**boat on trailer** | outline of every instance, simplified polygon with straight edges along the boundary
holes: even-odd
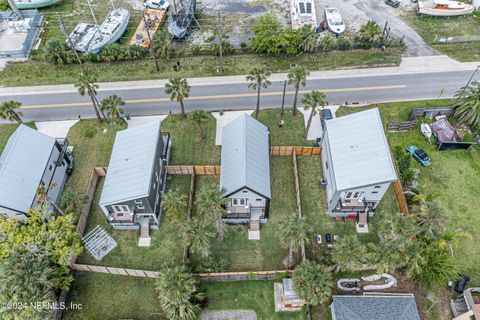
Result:
[[[446,0],[430,0],[422,1],[424,0],[419,0],[417,4],[417,13],[421,15],[436,16],[441,17],[462,16],[471,15],[475,8],[471,5],[463,2]]]
[[[315,5],[314,0],[291,0],[291,13],[292,29],[297,30],[309,24],[312,28],[315,28],[317,24]]]
[[[109,12],[104,22],[99,26],[95,24],[79,23],[70,35],[70,40],[74,50],[88,54],[97,54],[106,46],[116,42],[123,35],[127,28],[130,17],[129,11],[123,8],[117,8]]]
[[[432,131],[430,125],[426,123],[422,123],[420,127],[422,133],[426,139],[430,141],[430,139],[432,135]]]
[[[59,4],[64,0],[15,0],[14,2],[18,9],[24,10],[27,9],[34,9],[52,6]]]
[[[340,34],[344,32],[345,30],[345,24],[343,18],[342,18],[338,9],[330,7],[331,8],[325,8],[325,16],[329,30],[332,32],[336,34]]]
[[[190,30],[190,26],[194,18],[195,11],[196,5],[196,0],[179,0],[181,1],[174,0],[174,9],[171,13],[168,18],[168,30],[170,34],[175,38],[179,39],[183,38],[188,35]]]

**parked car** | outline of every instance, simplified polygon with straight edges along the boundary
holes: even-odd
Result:
[[[333,118],[333,117],[332,113],[330,109],[323,109],[321,113],[322,122],[323,121],[334,119]]]
[[[166,10],[169,6],[169,2],[165,0],[144,0],[144,7],[154,9]]]
[[[390,6],[394,8],[398,8],[400,5],[400,1],[398,0],[385,0],[385,3]]]
[[[455,283],[455,288],[454,288],[457,293],[463,293],[466,287],[469,280],[470,280],[468,276],[464,274],[460,274],[461,279],[457,280]]]
[[[426,152],[422,149],[416,146],[411,146],[407,147],[406,151],[411,154],[413,158],[423,166],[429,166],[431,163],[431,161]]]

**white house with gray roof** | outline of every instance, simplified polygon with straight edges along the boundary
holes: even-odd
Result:
[[[28,212],[37,206],[37,191],[39,187],[44,186],[50,202],[57,203],[60,199],[67,177],[67,170],[72,160],[67,151],[68,143],[66,139],[57,140],[25,125],[20,125],[9,139],[0,157],[0,215],[9,218],[15,218],[21,220],[28,218]]]
[[[416,302],[413,294],[400,294],[378,293],[364,293],[363,296],[334,295],[330,307],[333,320],[420,320]]]
[[[323,175],[326,182],[326,192],[328,204],[327,213],[333,217],[340,217],[355,218],[365,223],[369,216],[373,215],[375,209],[389,187],[397,178],[388,143],[378,108],[376,108],[325,121],[321,155]]]
[[[226,190],[225,196],[230,200],[227,206],[227,212],[226,221],[232,223],[247,223],[251,220],[259,220],[264,224],[268,219],[270,199],[271,199],[269,153],[269,133],[268,128],[247,114],[243,114],[222,128],[222,136],[220,187]]]
[[[140,126],[120,131],[117,133],[99,203],[109,222],[115,229],[138,229],[142,226],[155,229],[159,227],[162,213],[161,200],[166,187],[166,167],[169,158],[170,142],[169,135],[160,132],[160,121],[155,121]]]

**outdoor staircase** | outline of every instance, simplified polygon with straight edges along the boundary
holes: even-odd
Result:
[[[250,222],[250,224],[248,232],[248,239],[251,240],[260,240],[260,220],[256,219],[251,219]]]
[[[146,247],[150,246],[150,240],[151,242],[150,233],[150,226],[147,224],[141,224],[140,227],[140,235],[139,239],[138,246],[142,247]]]
[[[357,233],[367,233],[369,232],[368,227],[368,213],[366,212],[360,212],[358,218],[358,220],[356,226]]]

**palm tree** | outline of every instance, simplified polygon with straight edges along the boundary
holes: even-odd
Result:
[[[207,113],[203,110],[193,110],[189,115],[189,119],[195,122],[199,128],[200,132],[200,135],[201,139],[204,139],[205,137],[203,126],[206,122],[208,118],[208,117]]]
[[[162,200],[162,205],[166,212],[167,216],[177,223],[183,221],[186,216],[187,210],[187,197],[185,193],[181,192],[177,189],[171,189],[167,192],[166,192]]]
[[[437,239],[444,230],[444,225],[446,217],[445,211],[443,209],[437,202],[432,202],[423,204],[418,207],[418,211],[413,214],[412,217],[415,221],[419,227],[419,234],[428,238],[429,239]]]
[[[256,105],[255,118],[258,119],[258,117],[260,106],[260,96],[261,88],[266,88],[272,83],[267,78],[272,74],[263,68],[259,68],[255,67],[249,73],[246,77],[246,80],[249,81],[248,88],[255,90],[257,90],[257,101]]]
[[[455,95],[454,110],[453,114],[455,118],[459,121],[473,127],[480,125],[480,81],[476,81],[474,85],[465,86],[458,91]]]
[[[188,221],[181,226],[179,234],[184,247],[188,247],[192,253],[196,253],[201,254],[202,258],[208,257],[210,253],[211,239],[216,235],[210,229],[206,222],[198,218],[196,218]]]
[[[281,246],[289,249],[289,252],[287,266],[289,268],[293,266],[293,251],[297,248],[301,248],[302,244],[307,242],[308,243],[310,239],[310,235],[312,231],[312,227],[308,225],[304,217],[298,218],[297,214],[294,212],[284,217],[279,223],[277,231],[278,237],[280,241]]]
[[[294,288],[300,298],[304,300],[309,304],[313,306],[327,302],[330,298],[333,284],[331,280],[332,276],[325,267],[312,261],[306,260],[297,266],[294,271],[292,277]]]
[[[362,25],[359,31],[360,36],[363,40],[368,42],[372,41],[378,37],[381,33],[382,31],[379,25],[375,21],[371,20],[366,23],[366,24]]]
[[[92,104],[94,108],[97,119],[100,121],[103,120],[99,110],[100,108],[96,95],[97,95],[97,89],[100,87],[96,83],[96,77],[90,73],[86,73],[82,72],[75,86],[77,88],[80,95],[83,96],[86,94],[91,98]]]
[[[168,82],[165,86],[165,93],[170,95],[170,99],[171,101],[175,100],[179,102],[181,109],[181,114],[183,118],[186,118],[184,103],[184,99],[189,97],[190,90],[191,88],[188,84],[187,79],[178,76],[174,76],[168,80]]]
[[[224,225],[223,218],[226,213],[225,207],[229,201],[224,195],[226,191],[225,189],[221,189],[215,184],[209,184],[202,187],[196,196],[196,207],[198,211],[204,219],[208,220],[213,221],[217,230],[219,240],[224,240]]]
[[[306,128],[304,130],[304,138],[307,139],[308,132],[310,128],[313,117],[322,109],[327,105],[325,94],[319,91],[313,91],[310,93],[306,93],[302,101],[305,111],[310,110],[310,115],[307,124]]]
[[[332,260],[335,265],[335,272],[346,271],[354,271],[360,269],[364,265],[371,261],[369,253],[365,244],[361,243],[356,235],[349,235],[342,237],[334,247],[332,251]]]
[[[160,307],[163,312],[168,319],[177,320],[195,320],[200,310],[198,302],[204,299],[204,295],[199,292],[200,284],[198,280],[188,269],[185,265],[177,265],[173,267],[164,267],[157,277],[155,289],[157,291]]]
[[[56,210],[58,212],[64,215],[64,213],[55,202],[51,200],[49,194],[48,196],[48,192],[56,188],[59,185],[56,183],[52,183],[51,185],[47,187],[46,188],[44,184],[42,184],[37,188],[36,193],[36,201],[35,199],[36,204],[43,206],[47,204],[49,204],[53,206]]]
[[[63,192],[60,203],[60,207],[64,212],[69,213],[74,213],[78,215],[81,213],[87,200],[87,199],[86,195],[78,193],[71,188],[69,188]]]
[[[109,97],[102,100],[101,103],[101,108],[100,106],[101,111],[106,113],[107,117],[113,120],[118,119],[116,120],[121,119],[122,115],[124,114],[124,110],[120,107],[126,104],[125,103],[121,98],[114,94],[115,95],[110,95]]]
[[[16,101],[5,101],[0,104],[0,117],[5,120],[11,121],[15,121],[21,124],[22,123],[22,119],[20,118],[24,115],[23,114],[22,112],[17,110],[21,108],[21,103]]]
[[[305,87],[306,83],[306,80],[310,73],[302,66],[293,66],[295,67],[291,67],[289,71],[287,76],[288,80],[288,84],[293,84],[295,89],[294,101],[293,106],[293,116],[295,116],[297,111],[297,103],[298,93],[300,86]]]

